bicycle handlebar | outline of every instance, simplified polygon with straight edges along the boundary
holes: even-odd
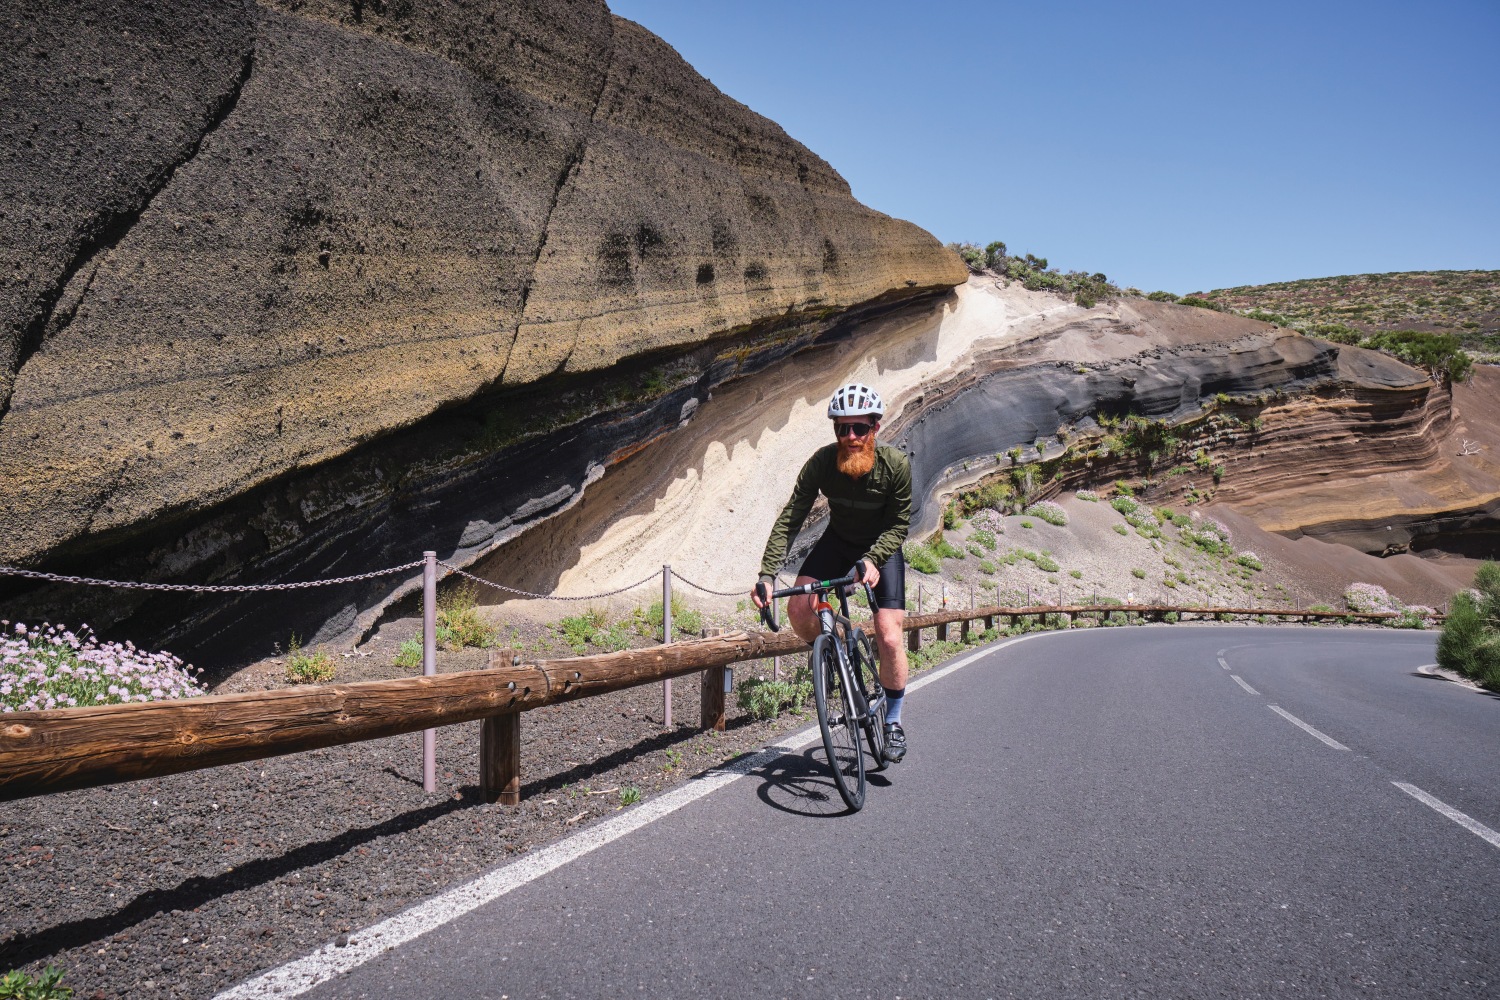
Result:
[[[779,632],[781,627],[776,623],[772,610],[772,604],[775,600],[798,595],[829,592],[861,582],[861,576],[857,565],[848,576],[836,579],[812,582],[798,586],[772,591],[766,604],[760,608],[761,619],[772,632]],[[873,614],[876,605],[873,592],[869,585],[865,583],[866,597]]]

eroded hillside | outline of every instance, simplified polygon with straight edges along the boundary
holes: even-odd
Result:
[[[602,0],[366,5],[307,0],[50,4],[26,0],[11,10],[17,33],[0,63],[6,206],[0,240],[7,281],[0,303],[0,562],[118,577],[233,583],[348,573],[407,561],[428,545],[454,556],[482,549],[567,504],[610,463],[674,427],[715,384],[780,357],[854,316],[949,288],[966,276],[960,261],[922,230],[857,204],[839,174],[775,125],[715,89],[654,35],[610,14]],[[39,613],[85,606],[100,626],[133,613],[149,635],[223,633],[225,622],[294,613],[307,631],[340,636],[399,589],[390,580],[269,612],[6,584],[2,612]]]
[[[1500,354],[1500,271],[1436,271],[1350,275],[1220,289],[1193,294],[1215,305],[1316,332],[1320,328],[1343,326],[1365,335],[1394,330],[1414,330],[1455,335],[1467,348],[1491,355]]]

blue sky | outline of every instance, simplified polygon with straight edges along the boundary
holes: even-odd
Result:
[[[1500,2],[1279,2],[1233,4],[1153,2],[899,2],[884,0],[610,0],[610,9],[655,31],[724,92],[777,122],[840,170],[861,202],[921,225],[944,241],[1004,239],[1013,252],[1033,252],[1062,268],[1104,272],[1121,284],[1180,292],[1348,273],[1459,268],[1500,269]]]

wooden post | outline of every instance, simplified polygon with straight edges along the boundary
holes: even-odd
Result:
[[[969,641],[971,621],[967,619],[962,621],[960,631],[960,638],[963,643],[967,644]]]
[[[917,652],[920,648],[920,634],[921,630],[917,628],[912,628],[907,633],[907,646],[909,652]]]
[[[520,803],[520,737],[521,715],[517,711],[481,720],[480,743],[481,771],[481,792],[485,802],[513,806]]]
[[[702,671],[700,691],[701,728],[707,730],[724,731],[726,724],[726,694],[730,676],[730,672],[728,666],[715,666]],[[724,630],[720,628],[706,628],[702,634],[704,638],[721,635]]]
[[[948,640],[948,622],[937,623],[935,630],[935,634],[936,640],[940,642]]]
[[[482,799],[487,803],[496,803],[512,806],[520,803],[520,712],[512,712],[480,719],[480,782]],[[492,655],[491,663],[517,665],[520,657],[514,649],[502,649]]]
[[[984,617],[985,629],[987,631],[994,628],[995,615],[988,615]]]

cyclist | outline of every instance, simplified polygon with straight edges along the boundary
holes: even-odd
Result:
[[[801,564],[796,585],[842,577],[854,567],[875,592],[874,622],[882,685],[888,697],[885,760],[898,763],[906,754],[906,739],[900,716],[908,670],[903,628],[905,609],[905,566],[902,550],[909,529],[911,512],[911,474],[908,459],[900,450],[875,442],[884,408],[880,395],[864,384],[850,383],[836,390],[827,409],[837,441],[817,450],[801,468],[791,497],[775,523],[764,551],[759,579],[750,597],[757,608],[765,606],[790,544],[802,526],[819,492],[829,500],[829,526]],[[788,600],[788,616],[797,635],[810,644],[820,632],[810,595],[799,595]]]

